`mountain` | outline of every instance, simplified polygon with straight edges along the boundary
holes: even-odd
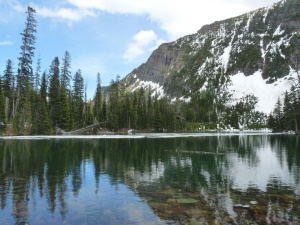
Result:
[[[234,104],[250,95],[257,98],[256,110],[269,114],[273,110],[278,97],[283,97],[284,92],[290,89],[290,80],[296,76],[300,66],[297,62],[300,52],[300,0],[283,0],[269,7],[263,8],[235,17],[203,26],[197,33],[185,36],[173,42],[162,44],[153,52],[147,61],[135,69],[122,80],[127,89],[133,91],[140,87],[148,88],[160,96],[167,96],[173,100],[191,101],[196,96],[211,93],[217,98],[221,96],[229,98],[228,104]]]

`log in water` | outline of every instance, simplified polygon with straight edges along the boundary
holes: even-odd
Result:
[[[225,155],[225,153],[213,152],[198,151],[194,151],[180,150],[176,150],[176,152],[185,153],[197,154],[201,154],[216,155]]]

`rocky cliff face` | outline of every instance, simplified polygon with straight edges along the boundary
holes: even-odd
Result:
[[[207,88],[213,88],[228,87],[232,76],[239,74],[246,76],[250,76],[259,72],[263,78],[263,82],[271,84],[275,82],[279,79],[293,74],[296,70],[300,69],[300,63],[296,62],[299,57],[300,51],[300,4],[299,0],[283,0],[269,7],[256,10],[240,16],[222,21],[218,21],[208,25],[203,26],[197,33],[183,37],[173,42],[163,44],[157,49],[152,54],[146,62],[126,76],[123,81],[128,89],[133,90],[138,87],[148,87],[153,90],[160,90],[160,94],[168,95],[172,98],[183,99],[187,99],[195,93],[200,92]]]

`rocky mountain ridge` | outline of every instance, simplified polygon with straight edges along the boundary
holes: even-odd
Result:
[[[272,94],[271,98],[274,103],[289,87],[287,80],[295,76],[300,67],[298,60],[300,52],[300,2],[296,0],[283,0],[269,7],[263,8],[232,18],[222,21],[217,21],[209,25],[203,26],[197,33],[185,36],[173,42],[161,44],[151,55],[148,60],[121,80],[127,89],[133,91],[140,87],[149,88],[154,93],[174,99],[188,101],[196,94],[200,94],[207,89],[212,89],[216,95],[220,95],[225,91],[233,92],[229,94],[233,99],[248,94],[257,95],[255,88],[243,93],[233,93],[239,83],[235,83],[236,77],[245,78],[258,74],[261,78],[258,82],[263,82],[277,88],[275,92],[265,94]],[[277,91],[279,82],[285,82],[282,88]],[[262,105],[264,101],[263,96],[257,96]]]

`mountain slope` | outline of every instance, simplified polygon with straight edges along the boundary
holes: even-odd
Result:
[[[252,94],[258,98],[257,109],[266,113],[270,112],[276,101],[289,87],[289,78],[295,76],[300,64],[295,62],[300,52],[300,3],[296,0],[283,0],[269,7],[256,10],[240,16],[222,21],[217,21],[209,25],[203,26],[197,33],[183,37],[173,42],[163,44],[155,50],[146,62],[126,76],[122,81],[129,90],[134,90],[139,87],[149,88],[161,95],[166,95],[173,99],[178,99],[189,101],[195,94],[199,94],[208,89],[214,90],[216,96],[220,95],[225,91],[229,93],[232,103],[248,94]]]

